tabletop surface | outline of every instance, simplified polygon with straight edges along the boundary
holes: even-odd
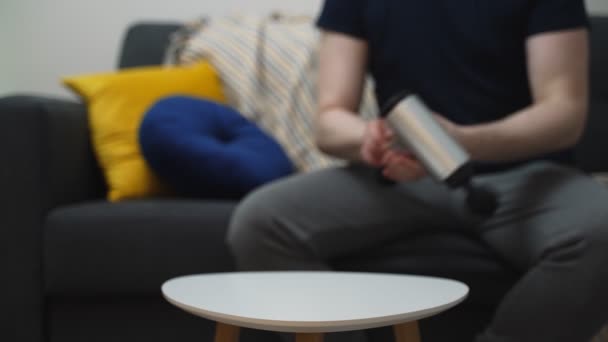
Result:
[[[401,275],[365,273],[319,272],[258,272],[254,273],[229,273],[198,275],[176,278],[163,283],[162,292],[167,300],[178,307],[193,314],[212,320],[228,324],[258,329],[289,332],[329,332],[365,329],[408,322],[428,317],[453,307],[465,299],[469,290],[465,284],[447,279]]]

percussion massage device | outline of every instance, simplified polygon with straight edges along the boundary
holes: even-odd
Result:
[[[403,147],[413,154],[424,167],[432,178],[447,185],[451,188],[463,188],[467,193],[466,201],[469,208],[473,213],[487,217],[491,216],[496,211],[498,204],[496,194],[486,187],[477,186],[472,182],[473,168],[470,157],[461,145],[447,133],[435,119],[433,113],[416,94],[405,92],[392,99],[382,112],[381,117],[385,118],[389,127],[394,131],[397,145]]]

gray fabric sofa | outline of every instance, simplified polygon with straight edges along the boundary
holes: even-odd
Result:
[[[0,340],[32,342],[113,341],[212,341],[213,326],[210,322],[182,313],[164,301],[160,293],[160,285],[171,277],[188,274],[234,271],[235,266],[224,241],[227,224],[237,201],[200,200],[173,198],[150,199],[110,204],[104,200],[105,186],[91,149],[88,132],[86,107],[79,103],[32,95],[17,95],[0,98],[0,270],[3,276],[0,282]],[[450,341],[469,341],[488,322],[497,303],[520,275],[473,236],[444,232],[411,236],[331,262],[336,270],[344,270],[420,274],[450,277],[466,282],[471,288],[471,294],[464,304],[446,313],[423,321],[422,331],[425,342]],[[577,151],[579,162],[589,172],[608,171],[608,158],[604,151],[608,139],[608,18],[593,18],[592,108],[588,131]],[[119,67],[160,64],[170,33],[179,28],[176,24],[142,23],[131,27],[125,36]],[[247,330],[243,341],[278,341],[276,335],[259,331]],[[387,341],[391,330],[377,329],[368,332],[370,341]],[[344,340],[338,334],[330,336],[330,341]]]

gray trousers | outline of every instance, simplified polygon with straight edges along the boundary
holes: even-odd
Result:
[[[428,179],[417,182],[388,186],[378,183],[373,170],[356,165],[295,176],[273,183],[254,192],[241,203],[233,216],[228,236],[228,242],[241,270],[328,270],[327,259],[355,254],[360,250],[376,247],[410,232],[425,230],[465,230],[476,233],[501,256],[525,274],[503,299],[489,327],[476,341],[483,342],[587,342],[608,318],[608,191],[601,185],[579,171],[547,162],[538,162],[500,173],[478,176],[475,183],[491,186],[499,195],[500,206],[496,214],[487,220],[471,214],[465,205],[463,191],[449,189]]]

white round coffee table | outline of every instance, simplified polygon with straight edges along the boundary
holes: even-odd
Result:
[[[240,327],[282,332],[296,333],[298,342],[323,340],[323,333],[365,329],[393,325],[397,342],[420,341],[417,321],[444,311],[463,301],[469,292],[465,284],[451,280],[427,277],[366,273],[321,272],[254,272],[249,273],[229,273],[186,276],[167,281],[162,287],[163,296],[171,303],[188,312],[217,322],[215,342],[238,342]]]

